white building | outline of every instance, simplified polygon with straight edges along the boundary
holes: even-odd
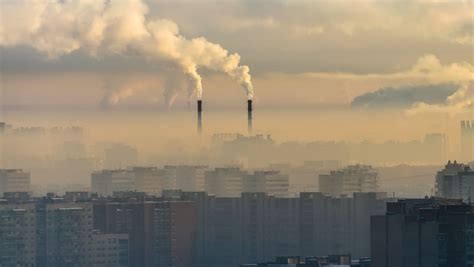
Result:
[[[335,171],[331,171],[330,174],[319,174],[319,190],[323,193],[335,197],[339,197],[342,195],[351,195],[355,192],[378,192],[378,185],[377,181],[378,175],[376,171],[372,169],[372,167],[368,165],[353,165],[346,168]]]
[[[30,192],[30,173],[24,171],[20,169],[0,169],[0,198],[6,192]]]
[[[460,164],[455,161],[452,164],[450,160],[445,166],[445,168],[437,173],[436,178],[436,196],[445,198],[458,199],[462,199],[466,201],[472,200],[474,196],[474,171],[468,165]]]

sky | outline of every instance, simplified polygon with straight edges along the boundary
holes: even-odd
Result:
[[[429,113],[473,115],[474,105],[474,1],[328,1],[172,0],[166,1],[112,0],[108,1],[86,0],[80,1],[0,0],[0,42],[1,78],[0,111],[25,108],[82,109],[131,109],[136,108],[177,109],[198,98],[217,108],[239,107],[248,98],[253,98],[257,106],[263,108],[321,108],[348,107],[356,109],[398,109],[407,116]]]

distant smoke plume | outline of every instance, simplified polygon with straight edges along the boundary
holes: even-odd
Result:
[[[188,39],[181,35],[177,26],[174,22],[165,19],[147,20],[145,16],[149,9],[141,0],[87,0],[77,1],[19,0],[2,2],[2,23],[0,27],[0,45],[5,46],[28,45],[45,54],[52,59],[82,49],[96,58],[106,54],[137,54],[150,61],[161,61],[170,63],[188,76],[192,90],[188,97],[202,98],[202,79],[198,72],[199,68],[205,68],[226,73],[238,82],[245,91],[249,99],[253,98],[253,89],[248,66],[240,65],[240,55],[230,53],[218,44],[212,43],[201,37]],[[133,94],[133,88],[128,88],[115,93],[108,91],[110,104],[114,104],[127,95]]]
[[[124,100],[133,96],[139,92],[147,91],[155,87],[159,81],[155,79],[141,79],[138,77],[134,77],[132,76],[127,79],[121,78],[110,80],[104,81],[103,89],[105,90],[103,98],[101,99],[100,106],[103,108],[107,108],[115,106],[119,104],[124,101]]]
[[[171,73],[166,75],[164,86],[163,94],[164,100],[166,106],[171,107],[173,104],[175,100],[178,95],[178,92],[184,89],[186,84],[185,81],[182,76],[184,76],[176,73],[171,74]]]
[[[461,85],[459,89],[451,95],[447,97],[443,103],[437,104],[431,104],[424,102],[420,102],[416,103],[409,109],[405,112],[409,115],[415,115],[425,113],[433,113],[454,114],[461,113],[466,111],[472,115],[472,111],[474,110],[474,82],[470,82]]]
[[[356,107],[385,108],[390,107],[404,108],[411,107],[414,103],[421,102],[429,104],[440,104],[447,100],[445,99],[456,92],[459,86],[451,83],[452,84],[422,85],[405,86],[395,87],[385,87],[373,92],[369,92],[362,95],[358,96],[352,101],[351,106]]]

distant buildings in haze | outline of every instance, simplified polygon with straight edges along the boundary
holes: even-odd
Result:
[[[378,191],[378,181],[377,183],[378,176],[377,172],[368,165],[351,165],[343,169],[332,171],[328,174],[319,174],[319,191],[334,197],[338,197],[344,195],[350,195],[355,192],[374,192]]]
[[[31,180],[31,174],[20,169],[0,169],[0,197],[7,192],[30,192]]]
[[[473,161],[474,161],[474,120],[472,121],[466,120],[462,120],[460,124],[461,136],[461,143],[460,141],[461,147],[461,159],[466,162]]]
[[[238,167],[219,167],[211,169],[206,166],[199,166],[180,165],[176,166],[164,166],[163,168],[151,167],[133,167],[123,170],[103,170],[92,173],[91,178],[91,191],[102,196],[112,196],[114,192],[135,190],[152,195],[159,196],[163,190],[177,189],[185,191],[205,191],[216,196],[229,197],[237,197],[243,192],[262,192],[279,197],[284,197],[289,195],[289,174],[285,174],[275,170],[257,170],[250,173]]]

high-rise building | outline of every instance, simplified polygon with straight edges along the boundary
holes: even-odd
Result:
[[[67,203],[44,203],[44,209],[38,209],[37,212],[44,211],[44,215],[39,217],[45,220],[39,221],[37,226],[40,233],[38,249],[41,252],[45,252],[45,264],[39,266],[68,266],[72,265],[79,266],[88,266],[92,264],[91,261],[93,240],[92,236],[93,232],[92,203]]]
[[[150,215],[150,223],[151,265],[149,266],[168,267],[186,267],[191,266],[194,262],[194,251],[197,217],[195,203],[182,201],[163,201],[155,203]]]
[[[436,180],[435,193],[437,197],[456,199],[462,199],[466,201],[472,200],[474,196],[474,171],[469,166],[462,164],[458,163],[454,160],[453,164],[450,160],[445,166],[445,168],[437,173]]]
[[[182,267],[189,266],[193,260],[193,246],[195,243],[194,238],[196,230],[196,214],[194,203],[179,201],[171,202],[157,201],[142,201],[128,202],[125,198],[117,202],[101,201],[94,204],[94,228],[106,234],[128,234],[129,238],[129,252],[130,266],[145,266]]]
[[[30,192],[30,173],[24,171],[20,169],[0,169],[0,197],[2,197],[5,192]]]
[[[129,262],[130,266],[145,266],[145,253],[149,253],[145,248],[145,236],[149,236],[150,231],[148,225],[145,229],[145,206],[143,202],[120,202],[100,201],[93,204],[93,221],[94,229],[98,230],[102,233],[107,234],[128,234],[129,238]]]
[[[468,162],[474,160],[474,121],[463,120],[462,122],[461,120],[461,159],[464,161]]]
[[[334,197],[338,197],[344,195],[350,195],[355,192],[378,192],[378,185],[377,180],[378,176],[377,172],[368,165],[352,165],[340,170],[330,172],[330,174],[319,174],[319,191]]]
[[[474,262],[474,217],[473,206],[458,200],[448,200],[429,198],[423,199],[406,199],[387,203],[387,215],[377,215],[371,217],[371,250],[372,266],[383,267],[450,267],[473,266]]]
[[[195,252],[197,263],[206,266],[236,266],[242,263],[269,261],[279,255],[325,255],[335,253],[350,253],[357,257],[366,257],[370,255],[370,215],[385,214],[386,195],[382,193],[355,193],[354,197],[334,198],[318,193],[301,193],[299,198],[280,198],[260,193],[242,193],[240,197],[218,197],[202,192],[182,192],[182,199],[195,202],[197,209],[197,227]]]
[[[103,234],[93,230],[92,203],[81,199],[82,202],[69,202],[62,198],[51,197],[32,200],[14,199],[6,200],[0,198],[0,266],[37,266],[41,267],[72,266],[129,266],[129,260],[128,234]]]
[[[35,207],[34,203],[20,204],[9,203],[5,202],[0,202],[0,266],[36,266],[36,224]]]
[[[92,253],[91,257],[92,266],[106,266],[129,267],[129,241],[128,234],[103,234],[95,230],[93,237],[93,242]]]
[[[369,238],[370,228],[370,215],[384,214],[385,211],[386,193],[354,193],[352,198],[343,197],[335,198],[323,195],[322,193],[302,192],[300,195],[300,251],[299,255],[317,255],[349,253],[357,257],[368,257],[370,253],[370,242]]]
[[[273,261],[269,262],[269,261],[266,262],[243,264],[238,265],[241,267],[303,267],[337,267],[335,266],[343,267],[371,267],[371,262],[370,258],[362,258],[358,260],[352,260],[351,255],[349,254],[344,254],[342,255],[314,256],[308,256],[304,257],[300,256],[279,256]]]

